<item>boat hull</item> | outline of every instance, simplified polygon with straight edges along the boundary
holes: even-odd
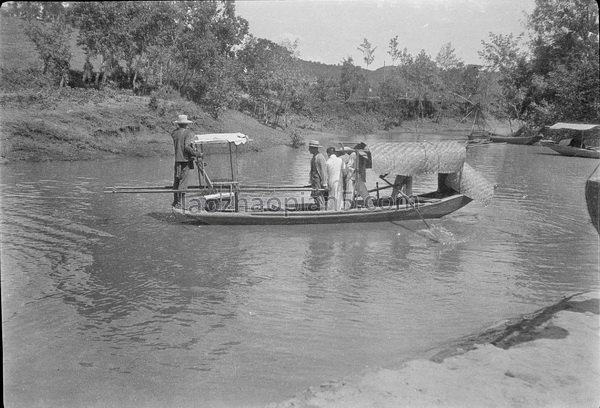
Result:
[[[543,145],[553,150],[562,155],[567,156],[575,157],[596,158],[596,159],[600,158],[600,151],[591,149],[587,149],[561,145],[556,143],[544,143]]]
[[[473,200],[462,194],[456,194],[439,200],[418,204],[418,211],[408,204],[401,204],[400,206],[378,207],[374,209],[363,208],[338,211],[294,211],[290,210],[239,212],[213,211],[200,211],[194,212],[173,208],[173,212],[184,220],[209,225],[282,225],[315,224],[358,223],[373,222],[383,222],[417,220],[422,218],[439,218],[458,210]]]
[[[490,136],[490,140],[495,143],[502,143],[522,145],[530,145],[536,143],[542,139],[542,135],[536,135],[532,136],[514,137],[507,136],[509,137],[503,136]]]
[[[585,189],[585,195],[588,212],[590,216],[592,223],[600,235],[600,167],[599,165],[588,179],[587,178]]]

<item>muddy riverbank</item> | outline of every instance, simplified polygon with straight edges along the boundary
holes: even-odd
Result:
[[[407,362],[397,369],[382,369],[363,373],[359,376],[310,388],[303,394],[282,403],[269,405],[270,408],[309,407],[313,408],[336,407],[573,407],[592,407],[600,405],[600,396],[597,385],[600,380],[599,338],[600,330],[600,294],[595,292],[569,296],[555,304],[523,317],[499,324],[477,335],[466,337],[440,350],[433,350],[431,358]]]

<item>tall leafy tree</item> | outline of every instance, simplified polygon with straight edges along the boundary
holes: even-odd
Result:
[[[375,58],[374,53],[377,48],[378,47],[373,47],[371,43],[369,42],[367,38],[364,38],[363,42],[362,42],[358,48],[358,49],[363,55],[363,59],[366,65],[366,66],[368,70],[369,65],[373,63],[374,59]]]
[[[600,121],[599,29],[599,15],[597,2],[590,0],[536,0],[533,12],[528,16],[527,25],[532,34],[530,46],[532,53],[532,68],[535,80],[530,94],[533,100],[532,106],[534,112],[533,119],[541,125],[558,120],[589,121]]]
[[[448,70],[457,68],[461,68],[464,64],[460,58],[456,56],[455,50],[450,42],[444,44],[436,56],[435,60],[441,70]]]
[[[299,80],[297,66],[297,61],[294,57],[294,50],[262,38],[251,38],[243,49],[237,53],[245,72],[242,82],[245,90],[252,97],[255,106],[254,110],[256,115],[261,116],[264,122],[276,125],[280,114],[285,112],[293,97]]]
[[[525,120],[526,108],[528,103],[527,96],[530,84],[530,78],[528,66],[527,55],[520,47],[521,36],[515,36],[511,33],[507,35],[489,33],[489,41],[482,41],[483,50],[478,52],[479,56],[485,61],[487,70],[496,74],[498,81],[498,94],[499,106],[494,113],[498,116],[507,119],[512,130],[512,120]]]
[[[437,65],[439,69],[440,81],[440,87],[438,97],[436,101],[438,105],[438,118],[447,112],[452,111],[456,106],[450,102],[456,99],[455,95],[461,93],[463,79],[464,65],[463,61],[455,55],[455,50],[450,42],[442,46],[435,59]]]
[[[416,97],[419,115],[422,120],[425,113],[425,100],[431,100],[436,88],[439,84],[439,78],[436,64],[424,50],[421,50],[412,63],[407,68],[407,73],[410,87],[412,92]]]
[[[173,7],[167,2],[143,2],[128,2],[124,7],[123,12],[132,23],[124,27],[126,31],[124,36],[123,53],[132,87],[135,91],[138,87],[138,77],[142,71],[149,75],[151,66],[156,63],[156,55],[152,53],[152,47],[159,48],[163,55],[170,55],[169,45],[173,45],[173,34],[177,32],[177,24],[174,18]]]
[[[67,86],[71,55],[69,44],[70,36],[72,31],[70,27],[60,20],[50,23],[34,20],[32,20],[26,25],[25,32],[34,44],[43,62],[43,73],[51,75],[61,87]]]
[[[390,39],[389,46],[388,54],[389,54],[392,60],[392,65],[395,65],[396,61],[400,58],[400,54],[401,52],[399,49],[398,35],[397,34],[394,38]]]
[[[130,6],[126,3],[116,2],[76,2],[73,7],[72,14],[79,29],[77,44],[82,46],[87,55],[91,57],[101,56],[101,62],[100,72],[104,83],[115,67],[119,59],[124,58],[129,45],[127,30],[130,24],[130,14],[123,11]],[[96,84],[98,85],[99,76],[96,76]]]
[[[348,100],[366,81],[365,76],[360,72],[360,68],[354,65],[353,59],[349,56],[348,58],[343,60],[341,69],[340,78],[340,90],[343,96],[344,100]]]

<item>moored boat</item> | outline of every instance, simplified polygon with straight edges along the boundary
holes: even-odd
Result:
[[[600,158],[600,149],[591,147],[587,148],[583,148],[565,145],[561,144],[551,141],[544,141],[543,146],[547,147],[563,156],[579,157],[588,158]]]
[[[551,139],[540,140],[540,144],[564,156],[591,158],[600,158],[600,125],[596,124],[563,123],[559,122],[547,128],[549,133],[558,133],[558,137]]]
[[[491,135],[490,140],[495,143],[502,143],[522,145],[531,145],[541,140],[543,136],[542,135],[522,136],[507,136]]]

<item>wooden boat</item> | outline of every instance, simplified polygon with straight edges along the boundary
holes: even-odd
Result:
[[[565,145],[560,144],[552,141],[544,141],[542,145],[551,149],[564,156],[578,157],[591,158],[600,158],[600,149],[596,148],[582,148]]]
[[[545,139],[540,141],[540,144],[551,149],[564,156],[591,158],[600,158],[600,148],[598,145],[600,141],[600,125],[593,124],[564,123],[560,122],[547,128],[549,136],[554,132],[558,132],[558,136],[553,139]]]
[[[586,181],[585,192],[585,196],[588,210],[592,223],[600,235],[600,164],[590,176]]]
[[[380,142],[369,145],[373,158],[372,170],[388,185],[369,190],[369,197],[356,197],[345,202],[342,210],[319,210],[310,197],[312,190],[309,186],[269,185],[241,185],[237,179],[237,146],[249,140],[244,134],[226,134],[196,135],[193,145],[206,155],[208,146],[217,144],[228,145],[229,159],[222,168],[229,174],[217,180],[208,176],[203,159],[197,161],[199,185],[182,190],[173,190],[170,186],[156,187],[114,187],[106,192],[119,193],[185,193],[182,208],[172,208],[173,214],[181,221],[201,224],[230,225],[276,225],[354,223],[415,220],[442,217],[460,209],[474,199],[488,201],[493,194],[493,187],[466,163],[466,147],[464,143],[450,141],[434,143],[424,142]],[[410,178],[417,174],[430,174],[438,172],[438,190],[413,196],[412,191],[404,192],[387,180],[384,175],[395,174]],[[394,198],[383,196],[383,192],[388,189],[398,194]],[[208,168],[214,169],[220,166],[212,164]],[[288,196],[281,197],[282,192]]]
[[[413,204],[407,201],[394,203],[390,197],[382,198],[375,201],[371,207],[364,206],[340,211],[319,211],[313,203],[305,203],[265,208],[255,208],[249,211],[235,211],[231,209],[221,209],[214,211],[209,211],[205,208],[194,211],[178,209],[172,211],[184,220],[197,222],[201,224],[218,225],[281,225],[353,223],[418,220],[422,218],[439,218],[458,210],[473,200],[462,194],[455,192],[441,195],[434,191],[433,193],[416,196],[412,196]]]
[[[490,140],[495,143],[502,143],[522,145],[531,145],[541,140],[543,136],[542,135],[522,136],[507,136],[491,135]]]

